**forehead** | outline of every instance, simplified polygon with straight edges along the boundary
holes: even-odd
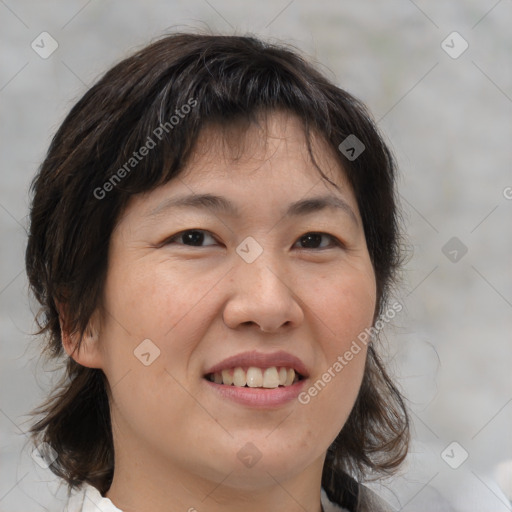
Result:
[[[249,184],[257,178],[275,182],[282,181],[306,182],[317,183],[321,176],[312,159],[308,147],[303,121],[293,114],[283,111],[275,111],[261,113],[254,122],[243,120],[224,125],[210,124],[204,127],[199,136],[192,155],[180,177],[184,182],[201,181],[210,181],[217,179],[241,180]],[[348,185],[344,171],[332,147],[319,133],[312,131],[310,135],[311,148],[315,161],[325,175],[336,184],[344,187]]]
[[[150,218],[162,213],[168,214],[172,207],[205,207],[237,217],[241,211],[244,215],[253,215],[257,212],[262,221],[268,216],[283,215],[283,211],[302,212],[317,210],[327,203],[330,208],[342,208],[358,225],[359,215],[357,203],[340,162],[332,148],[324,138],[315,132],[310,133],[311,149],[315,162],[329,181],[322,177],[309,152],[303,122],[297,117],[285,112],[272,112],[259,117],[256,122],[241,121],[225,125],[209,124],[201,131],[189,160],[179,175],[148,193],[132,197],[124,217],[135,215]]]

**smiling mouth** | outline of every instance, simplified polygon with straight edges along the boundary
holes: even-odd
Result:
[[[290,386],[305,378],[292,368],[274,366],[265,368],[253,367],[237,367],[207,374],[203,377],[207,380],[216,384],[237,387],[244,387],[268,389]]]

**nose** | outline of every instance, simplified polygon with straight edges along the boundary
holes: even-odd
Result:
[[[263,254],[252,263],[247,263],[241,259],[237,261],[235,270],[231,274],[230,282],[233,289],[232,293],[224,308],[223,317],[225,324],[232,329],[237,329],[244,325],[255,325],[265,332],[276,332],[285,327],[289,329],[299,326],[303,322],[304,314],[297,291],[293,289],[293,279],[289,272],[284,271],[283,266],[271,261]]]

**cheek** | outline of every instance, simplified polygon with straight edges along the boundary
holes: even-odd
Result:
[[[372,269],[366,265],[359,268],[349,267],[340,271],[336,271],[311,279],[309,283],[303,284],[303,289],[312,291],[307,296],[306,302],[312,309],[318,320],[317,325],[322,326],[326,332],[326,348],[328,352],[343,350],[346,346],[350,346],[352,340],[372,324],[376,303],[376,284]]]
[[[130,265],[119,264],[111,269],[105,289],[106,323],[103,332],[105,343],[104,369],[111,387],[114,415],[122,425],[132,425],[137,432],[157,432],[160,437],[165,433],[157,428],[156,413],[169,434],[176,431],[169,427],[173,417],[185,418],[194,407],[194,402],[184,388],[188,361],[205,319],[195,310],[203,294],[201,280],[189,281],[184,273],[176,272],[170,265],[156,264],[147,265],[140,260]],[[190,321],[190,313],[194,313],[194,322]]]
[[[201,309],[201,299],[212,285],[206,280],[198,278],[197,274],[189,275],[183,265],[179,270],[170,262],[153,262],[149,264],[135,264],[133,269],[120,267],[112,271],[111,279],[108,287],[109,293],[107,299],[108,305],[119,315],[119,322],[123,322],[127,329],[139,338],[152,337],[158,340],[162,340],[171,336],[173,332],[186,323],[188,317],[193,310]]]
[[[105,334],[105,372],[112,382],[118,382],[129,370],[130,380],[139,379],[149,389],[158,388],[164,381],[168,390],[178,386],[168,373],[162,373],[160,384],[154,374],[157,368],[167,369],[181,382],[185,382],[188,377],[190,358],[214,320],[216,312],[214,306],[215,287],[222,275],[202,274],[198,277],[197,268],[181,264],[179,269],[169,261],[161,262],[152,261],[149,265],[140,260],[130,265],[119,264],[111,269],[106,287],[105,302],[107,312]],[[150,362],[158,354],[149,367],[144,366],[137,357],[150,352]]]
[[[376,289],[374,275],[370,266],[357,270],[352,267],[345,272],[334,272],[330,275],[324,275],[310,282],[311,293],[307,302],[315,319],[316,330],[315,337],[319,340],[318,344],[322,349],[318,367],[319,371],[311,380],[310,385],[299,398],[306,408],[313,407],[321,420],[320,431],[326,436],[334,439],[345,422],[357,397],[364,372],[367,350],[364,335],[365,331],[371,327],[376,303]]]

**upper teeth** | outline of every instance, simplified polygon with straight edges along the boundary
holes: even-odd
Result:
[[[242,387],[246,386],[253,387],[276,388],[280,385],[285,386],[289,386],[299,379],[293,368],[279,367],[271,367],[263,369],[256,367],[249,367],[246,372],[241,366],[236,368],[223,370],[209,375],[209,380],[218,384],[231,385]]]

